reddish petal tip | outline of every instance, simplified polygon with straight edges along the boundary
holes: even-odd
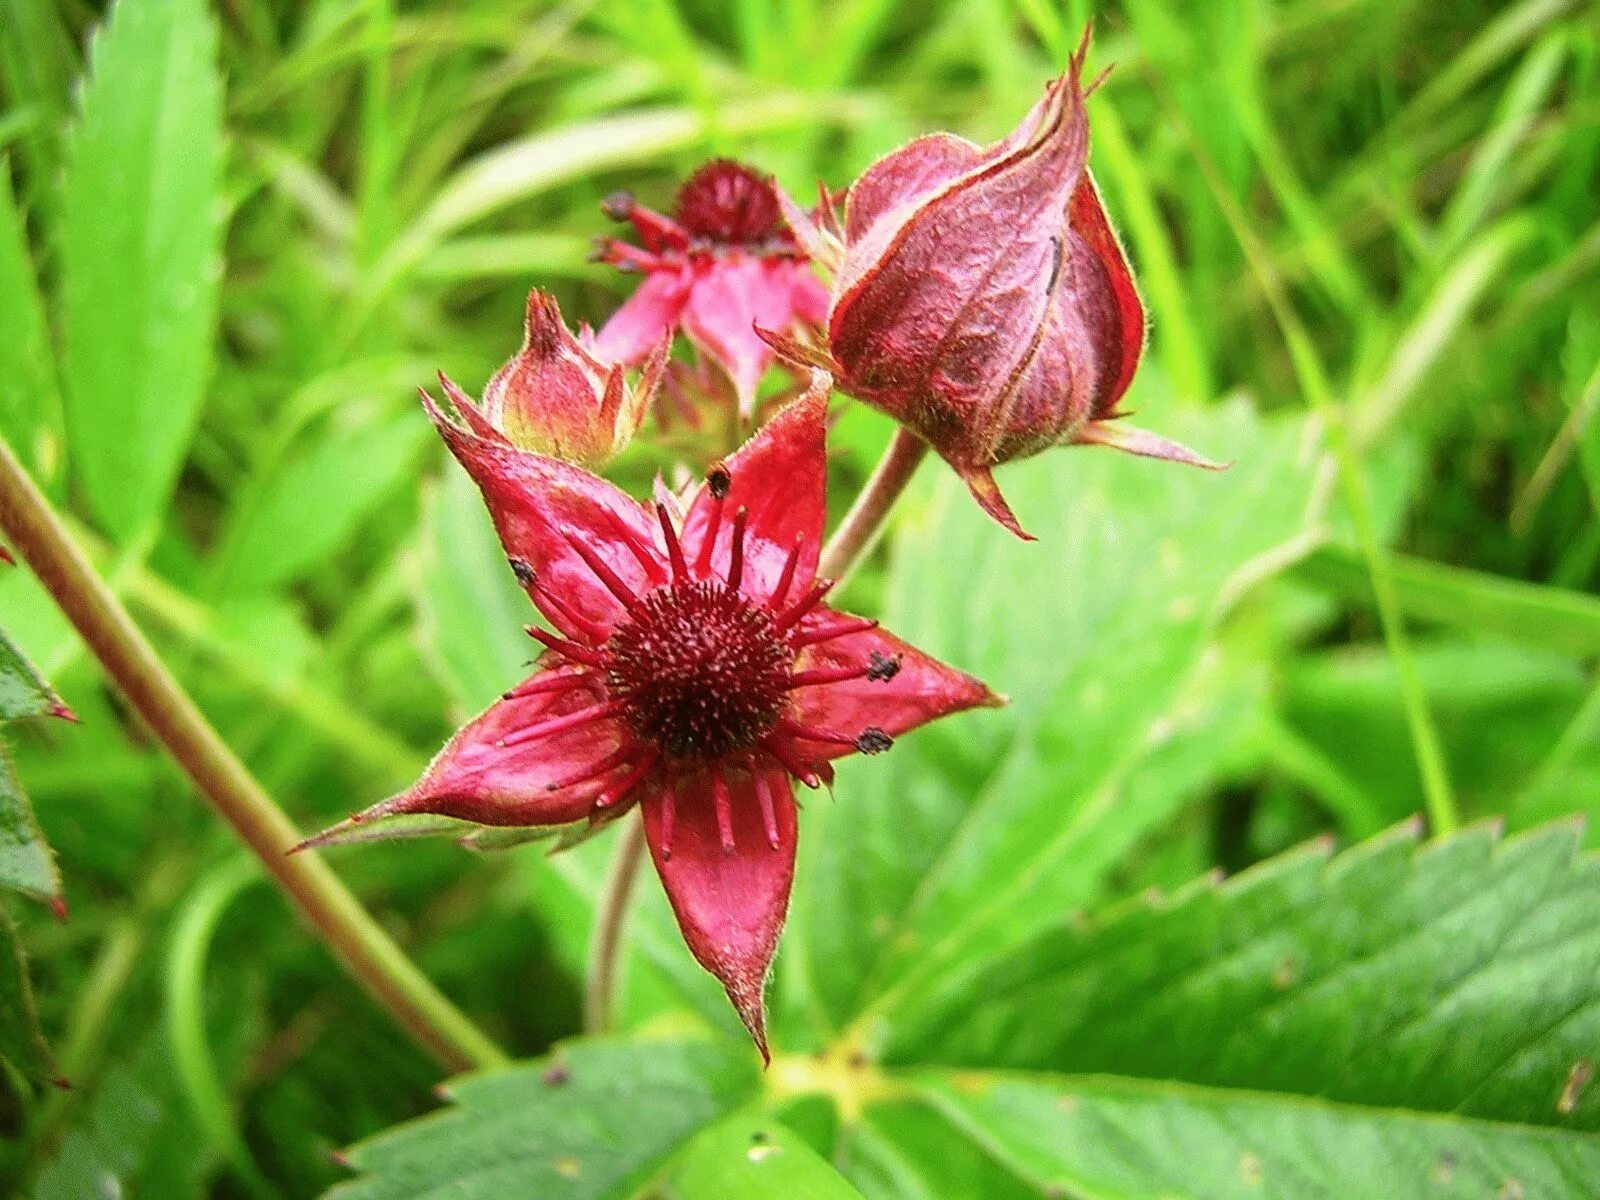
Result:
[[[57,895],[50,898],[48,903],[52,913],[58,921],[65,923],[69,918],[69,911],[67,903],[63,896]]]
[[[79,716],[68,705],[60,701],[54,701],[47,711],[47,715],[76,724],[81,723]]]
[[[1023,541],[1035,541],[1035,537],[1023,530],[995,482],[991,470],[987,468],[957,468],[973,497],[984,511],[998,523]]]
[[[15,565],[15,560],[10,553],[4,546],[0,546],[0,562],[9,565]]]

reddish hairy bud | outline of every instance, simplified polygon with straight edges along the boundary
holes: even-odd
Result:
[[[1066,74],[1049,84],[1042,99],[1012,135],[987,149],[942,132],[918,139],[874,163],[847,191],[842,222],[824,206],[812,219],[788,201],[784,208],[803,246],[836,269],[828,323],[829,362],[843,389],[894,417],[918,434],[961,474],[986,512],[1024,537],[990,474],[994,466],[1064,443],[1102,443],[1149,456],[1209,465],[1181,446],[1113,422],[1143,352],[1145,316],[1129,267],[1086,166],[1089,136],[1081,81],[1087,36]]]
[[[535,289],[528,296],[523,347],[488,381],[481,400],[484,416],[505,438],[518,447],[598,468],[618,454],[637,430],[658,385],[667,352],[667,342],[661,339],[647,360],[640,380],[631,388],[625,379],[623,365],[602,363],[567,329],[555,298]]]

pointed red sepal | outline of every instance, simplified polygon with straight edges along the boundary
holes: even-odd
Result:
[[[4,545],[0,545],[0,562],[9,565],[15,565],[15,560]]]
[[[636,594],[645,591],[667,577],[657,544],[658,533],[653,514],[611,484],[571,464],[518,449],[502,441],[492,441],[448,419],[429,398],[424,405],[449,448],[478,485],[506,551],[530,597],[556,628],[577,642],[608,631],[626,616],[626,608],[574,546],[580,543]]]
[[[707,770],[680,774],[673,792],[646,795],[642,807],[650,852],[684,937],[695,958],[720,981],[765,1060],[769,1061],[763,993],[765,982],[787,912],[793,879],[797,836],[794,801],[788,774],[769,763],[756,767],[763,775],[759,788],[753,772],[741,766],[722,768],[727,788],[727,828],[719,828],[716,787]],[[729,835],[732,851],[724,849],[724,831]]]
[[[1180,443],[1143,429],[1117,421],[1093,421],[1077,432],[1071,440],[1075,444],[1103,445],[1138,456],[1180,463],[1214,471],[1228,470],[1232,463],[1220,463],[1207,459]]]
[[[740,507],[747,510],[743,591],[764,599],[772,595],[796,546],[800,547],[789,586],[790,595],[804,594],[814,579],[825,519],[826,415],[831,379],[825,372],[813,371],[807,392],[772,418],[756,435],[721,465],[726,477],[718,476],[716,489],[706,482],[696,493],[684,523],[682,544],[691,563],[703,556],[709,536],[712,548],[705,559],[709,575],[726,579],[731,564],[733,536],[731,517]]]
[[[866,674],[794,691],[790,718],[796,726],[831,732],[851,741],[844,745],[793,739],[806,758],[834,759],[863,749],[853,741],[871,729],[895,738],[940,717],[973,708],[1001,706],[1005,701],[980,681],[929,656],[878,627],[869,626],[814,644],[803,651],[797,664],[800,670],[844,674],[847,668],[866,669]],[[828,609],[813,619],[819,628],[839,625],[851,619]]]
[[[591,685],[583,683],[553,690],[513,690],[454,735],[411,788],[302,843],[302,848],[329,843],[349,829],[396,817],[424,814],[495,826],[562,826],[588,817],[595,802],[627,767],[616,758],[627,737],[613,716],[606,714],[603,696]],[[610,760],[616,767],[598,775],[588,775],[587,768]]]
[[[1003,496],[989,468],[964,468],[960,473],[972,496],[987,514],[1011,533],[1025,541],[1037,540],[1023,529]]]

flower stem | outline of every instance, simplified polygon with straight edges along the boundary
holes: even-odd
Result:
[[[584,1031],[591,1034],[607,1032],[613,1024],[622,953],[631,898],[642,864],[645,841],[642,814],[636,812],[624,818],[621,839],[615,850],[604,886],[591,944],[584,999]]]
[[[882,529],[886,517],[928,452],[928,444],[901,426],[896,431],[878,465],[839,526],[822,550],[818,573],[826,578],[843,579],[867,552]]]
[[[300,840],[297,829],[214,730],[65,530],[60,520],[17,461],[8,444],[0,438],[0,526],[73,625],[105,671],[208,803],[234,830],[345,968],[413,1039],[443,1065],[452,1070],[501,1064],[507,1057],[434,986],[313,852],[289,857],[286,851]]]

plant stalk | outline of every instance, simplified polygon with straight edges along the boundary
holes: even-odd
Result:
[[[73,625],[116,686],[215,811],[229,824],[350,974],[417,1043],[447,1069],[456,1070],[502,1064],[507,1057],[427,979],[315,853],[287,854],[300,839],[297,829],[215,731],[93,568],[4,441],[0,438],[0,527]]]
[[[613,1025],[623,949],[631,899],[642,864],[645,841],[643,815],[636,811],[624,818],[621,839],[615,850],[605,882],[592,939],[585,989],[583,1018],[585,1032],[591,1034],[606,1033]]]
[[[818,570],[822,577],[841,580],[846,577],[875,542],[892,507],[906,487],[929,450],[928,444],[903,427],[898,427],[883,456],[847,514],[822,551]]]

